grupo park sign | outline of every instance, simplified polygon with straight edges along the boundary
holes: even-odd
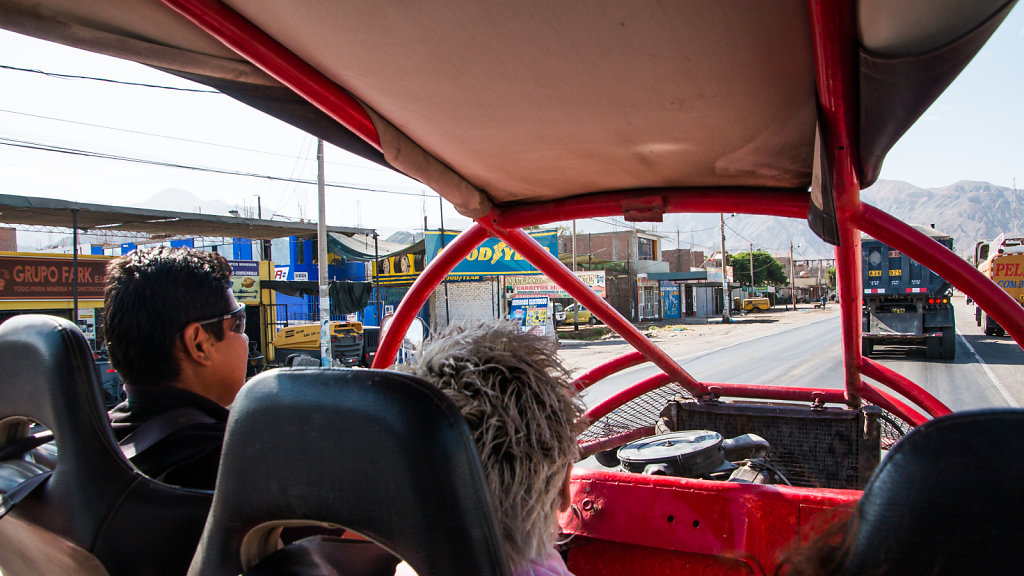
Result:
[[[71,257],[66,255],[52,256],[20,256],[0,255],[0,300],[65,300],[74,298],[73,285],[75,267]],[[103,299],[105,271],[108,258],[99,259],[79,257],[77,264],[78,299]]]

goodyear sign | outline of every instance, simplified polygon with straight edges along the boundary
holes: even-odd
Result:
[[[495,238],[490,238],[485,241],[458,264],[448,276],[448,280],[461,281],[476,280],[499,275],[541,274],[539,271],[503,241]],[[426,256],[428,263],[446,246],[456,238],[457,232],[445,232],[443,239],[440,230],[427,230],[425,234]],[[558,257],[557,230],[530,231],[529,235],[539,242],[544,249]]]

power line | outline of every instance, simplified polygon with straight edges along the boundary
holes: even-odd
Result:
[[[31,150],[110,160],[211,173],[225,175],[258,178],[268,180],[313,185],[317,184],[315,180],[290,177],[283,177],[257,173],[199,166],[116,155],[29,141],[19,140],[0,136],[0,145]],[[327,187],[409,196],[420,197],[422,193],[405,192],[337,183],[324,183]]]
[[[750,244],[752,244],[759,248],[762,248],[778,252],[783,250],[775,248],[768,247],[755,242],[744,236],[730,226],[726,224],[726,228],[727,228],[737,236],[738,236],[746,241]]]
[[[36,69],[30,69],[17,67],[6,65],[0,65],[0,69],[37,74],[54,78],[76,80],[87,80],[114,84],[167,90],[196,93],[213,94],[221,95],[221,92],[214,90],[187,88],[151,84],[130,82],[97,77],[73,75],[48,72]]]
[[[208,146],[291,159],[296,156],[292,155],[249,148],[165,135],[78,121],[4,109],[0,109],[0,113],[4,113],[33,118],[117,132],[151,137],[174,141]],[[327,162],[331,165],[355,168],[364,168],[356,164],[341,162]]]

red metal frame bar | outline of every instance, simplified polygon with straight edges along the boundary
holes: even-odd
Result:
[[[646,362],[646,358],[638,350],[633,350],[609,360],[583,373],[574,381],[574,385],[577,391],[582,391],[605,378],[623,370]]]
[[[927,422],[928,418],[902,401],[867,383],[864,383],[862,389],[862,395],[864,399],[895,414],[904,420],[916,426]]]
[[[932,417],[938,417],[953,412],[934,396],[906,377],[879,363],[867,358],[862,358],[860,369],[862,374],[879,382],[901,395],[912,400]]]
[[[666,213],[706,213],[733,212],[805,219],[807,215],[809,196],[806,190],[782,189],[726,188],[675,188],[651,190],[640,196],[638,191],[620,191],[590,194],[520,206],[502,210],[495,221],[498,226],[509,229],[546,224],[563,219],[567,213],[578,219],[628,214],[632,211],[641,212],[660,222],[660,215]]]
[[[979,271],[943,245],[904,222],[872,206],[865,204],[856,219],[857,225],[871,236],[891,246],[898,248],[916,261],[950,282],[972,298],[1010,334],[1018,344],[1024,347],[1024,308],[1007,293]]]
[[[529,262],[554,281],[593,313],[637,350],[695,396],[702,397],[706,394],[706,388],[675,361],[647,338],[606,301],[598,296],[563,264],[551,254],[543,249],[537,241],[519,229],[504,229],[493,222],[497,219],[490,216],[477,220],[484,226],[514,249]],[[496,215],[500,212],[496,209],[491,213]]]
[[[644,379],[612,395],[592,407],[585,413],[584,417],[591,422],[599,420],[633,399],[663,386],[673,381],[671,377],[664,373],[659,373]]]
[[[380,344],[371,368],[380,369],[390,367],[393,363],[405,334],[417,313],[427,300],[435,288],[448,274],[451,270],[485,240],[490,236],[487,230],[478,224],[474,224],[460,234],[433,259],[415,281],[399,305],[386,333],[381,335]]]
[[[854,217],[860,208],[860,186],[856,170],[859,145],[856,134],[859,103],[858,94],[855,13],[851,0],[808,0],[814,50],[819,110],[820,141],[826,169],[821,178],[830,177],[839,229],[840,245],[836,249],[841,311],[845,382],[848,394],[847,402],[852,406],[859,406],[858,394],[862,383],[858,367],[861,355],[862,296],[860,282],[860,249],[859,234],[854,225]]]
[[[217,0],[160,0],[166,5],[177,12],[295,92],[378,150],[382,149],[379,136],[368,113],[350,94],[224,3]]]
[[[846,401],[845,391],[841,389],[826,389],[806,387],[796,387],[752,384],[720,383],[704,382],[709,391],[716,397],[732,397],[807,402],[811,403],[819,399],[823,402],[844,404]]]

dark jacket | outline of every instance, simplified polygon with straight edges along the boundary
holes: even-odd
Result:
[[[211,418],[215,422],[191,424],[173,432],[134,457],[131,462],[144,474],[167,484],[209,490],[214,488],[229,411],[210,399],[183,389],[167,386],[142,386],[126,384],[125,388],[127,399],[109,412],[112,428],[119,442],[144,423],[161,414],[180,408],[190,408],[198,410]]]

